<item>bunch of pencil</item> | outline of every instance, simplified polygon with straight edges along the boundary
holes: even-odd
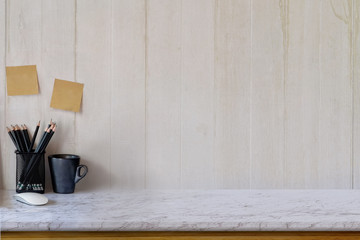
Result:
[[[20,126],[15,124],[15,126],[11,125],[11,130],[8,126],[7,128],[9,135],[14,144],[18,154],[23,155],[24,160],[24,166],[21,173],[20,178],[17,184],[17,190],[43,190],[42,184],[33,184],[34,176],[36,179],[36,172],[40,162],[42,156],[45,152],[46,148],[50,141],[56,130],[56,124],[51,121],[46,128],[38,144],[35,149],[33,149],[40,125],[40,120],[37,125],[31,141],[28,132],[28,130],[25,124]],[[31,158],[27,159],[24,155],[31,153]]]

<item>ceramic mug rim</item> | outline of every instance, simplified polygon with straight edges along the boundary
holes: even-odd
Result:
[[[54,159],[69,160],[76,160],[80,159],[80,156],[79,155],[71,154],[54,154],[47,157],[50,159]]]

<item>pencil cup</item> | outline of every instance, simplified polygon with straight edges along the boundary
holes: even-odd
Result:
[[[53,190],[56,193],[63,193],[61,194],[73,193],[75,189],[75,184],[81,180],[87,174],[88,170],[87,165],[80,165],[80,158],[78,155],[66,154],[57,154],[55,155],[48,156],[49,166],[51,175]],[[81,175],[81,169],[83,169],[83,173]]]
[[[25,153],[16,151],[16,193],[29,192],[44,193],[45,185],[45,164],[44,157],[45,153]]]

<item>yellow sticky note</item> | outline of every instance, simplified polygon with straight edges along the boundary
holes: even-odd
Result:
[[[68,81],[63,80],[55,79],[53,90],[50,107],[69,111],[78,112],[80,111],[80,107],[83,93],[83,90],[84,84]]]
[[[38,86],[38,82],[36,66],[34,65],[30,65],[26,66],[16,66],[6,67],[7,85],[7,92],[8,96],[23,95],[30,95],[37,94],[39,93]]]

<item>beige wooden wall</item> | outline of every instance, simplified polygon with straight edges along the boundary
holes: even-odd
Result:
[[[88,176],[78,184],[78,190],[164,188],[183,189],[232,188],[360,188],[360,59],[359,16],[360,0],[106,0],[0,0],[0,133],[1,155],[0,164],[2,188],[13,189],[15,184],[15,163],[14,148],[4,128],[13,123],[26,123],[33,130],[37,120],[48,121],[52,118],[58,123],[59,129],[48,149],[48,153],[77,153],[90,168]],[[40,89],[40,95],[11,97],[6,97],[5,66],[22,65],[37,64]],[[82,109],[78,114],[49,108],[54,78],[85,83]]]

